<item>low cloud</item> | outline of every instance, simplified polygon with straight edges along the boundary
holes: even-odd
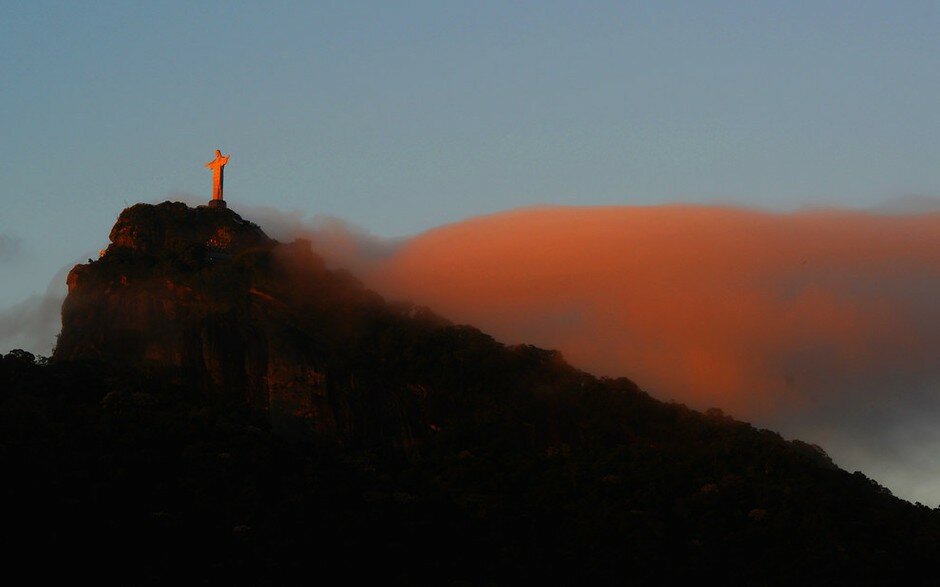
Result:
[[[507,342],[528,342],[561,350],[572,364],[600,375],[631,377],[658,398],[678,400],[697,408],[718,406],[739,417],[824,445],[843,466],[862,469],[908,498],[940,501],[940,466],[925,471],[923,455],[940,447],[940,435],[934,432],[940,413],[940,304],[940,214],[885,214],[834,210],[778,214],[728,207],[663,206],[635,208],[535,208],[476,218],[435,229],[408,241],[361,276],[380,292],[431,306],[452,320],[474,324]]]
[[[454,319],[480,324],[508,341],[527,340],[560,348],[576,364],[601,375],[630,374],[656,393],[701,407],[721,405],[749,417],[812,404],[821,396],[892,381],[899,377],[934,380],[940,373],[940,310],[933,301],[940,292],[940,215],[889,216],[836,211],[776,214],[729,208],[671,206],[642,208],[544,208],[487,216],[433,230],[408,242],[368,278],[388,294],[412,297],[434,306]]]
[[[43,294],[31,297],[0,310],[0,353],[15,349],[23,349],[44,356],[51,355],[57,336],[61,329],[61,308],[66,292],[65,280],[71,265],[59,270]]]
[[[273,208],[239,206],[239,214],[259,224],[268,235],[281,241],[288,242],[298,238],[304,238],[310,240],[314,249],[322,256],[329,267],[346,269],[362,276],[369,275],[373,273],[396,253],[405,240],[378,237],[365,230],[334,217],[323,215],[306,216],[297,211],[286,213]]]

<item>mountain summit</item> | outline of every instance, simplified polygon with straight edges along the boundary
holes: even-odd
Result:
[[[111,243],[98,260],[74,267],[68,277],[69,293],[62,310],[63,329],[54,354],[54,361],[93,359],[154,372],[267,414],[277,427],[301,425],[345,439],[377,430],[396,436],[399,445],[412,444],[416,432],[405,404],[416,393],[381,365],[391,355],[372,361],[381,338],[398,327],[402,332],[442,321],[407,307],[391,307],[344,272],[328,271],[307,240],[281,244],[230,209],[166,202],[158,205],[138,204],[123,211],[111,232]]]
[[[8,473],[6,527],[30,553],[68,553],[62,568],[95,570],[101,582],[285,584],[311,580],[328,568],[353,580],[374,579],[403,584],[598,583],[864,584],[883,582],[924,583],[940,550],[940,513],[899,500],[862,474],[839,470],[820,448],[750,426],[713,409],[706,414],[653,399],[627,379],[599,379],[569,366],[558,353],[525,345],[505,346],[475,328],[451,324],[424,308],[385,301],[345,272],[328,270],[306,240],[281,244],[228,208],[138,204],[122,211],[101,257],[70,271],[61,334],[51,364],[38,364],[23,351],[0,357],[0,464]]]

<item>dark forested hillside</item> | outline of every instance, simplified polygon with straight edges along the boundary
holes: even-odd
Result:
[[[655,400],[626,379],[598,379],[568,366],[557,353],[528,346],[506,347],[472,327],[452,325],[425,309],[386,302],[343,272],[328,271],[307,243],[280,244],[230,211],[167,203],[126,209],[111,234],[112,243],[103,258],[72,270],[59,343],[52,362],[18,351],[0,358],[0,462],[8,559],[38,579],[66,576],[120,584],[204,583],[278,584],[371,578],[394,584],[637,583],[715,582],[757,584],[933,583],[927,574],[940,550],[940,513],[896,498],[862,474],[842,471],[820,449],[735,420],[714,409],[706,414]]]

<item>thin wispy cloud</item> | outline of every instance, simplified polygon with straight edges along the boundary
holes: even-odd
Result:
[[[24,349],[45,356],[51,355],[57,336],[61,329],[61,309],[66,293],[65,279],[72,266],[69,265],[60,269],[51,281],[44,293],[32,296],[12,305],[0,309],[0,354],[16,348]]]
[[[0,234],[0,262],[8,262],[13,260],[22,254],[23,249],[21,240],[13,236],[6,234]]]

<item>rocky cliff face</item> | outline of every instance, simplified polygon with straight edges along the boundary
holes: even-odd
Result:
[[[158,205],[138,204],[123,211],[110,234],[111,244],[98,260],[74,267],[68,277],[68,296],[62,310],[63,327],[53,359],[57,361],[92,359],[168,376],[220,397],[246,402],[253,408],[268,411],[273,424],[282,429],[311,428],[347,439],[364,441],[377,434],[394,445],[407,446],[428,427],[409,406],[410,391],[403,384],[380,380],[382,371],[363,358],[367,339],[376,331],[415,322],[406,308],[393,309],[345,273],[328,271],[306,240],[284,245],[268,237],[259,227],[226,208],[189,207],[181,203],[166,202]],[[371,396],[366,402],[360,396],[365,382]],[[436,320],[428,315],[417,321],[430,326]]]

